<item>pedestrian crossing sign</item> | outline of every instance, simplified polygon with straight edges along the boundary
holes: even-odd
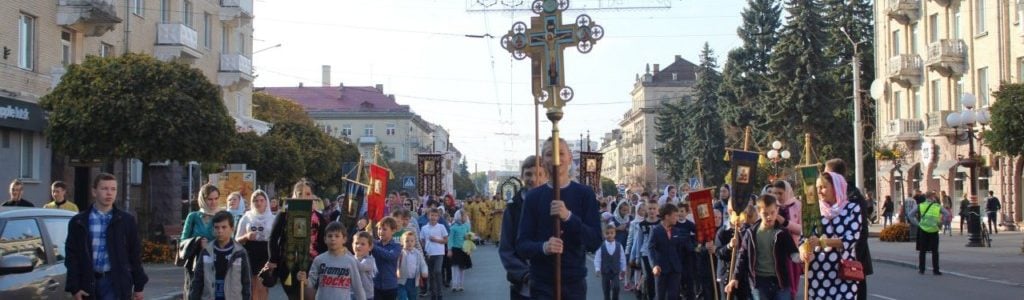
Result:
[[[406,188],[414,188],[416,187],[415,178],[414,176],[405,176],[403,180],[403,187]]]

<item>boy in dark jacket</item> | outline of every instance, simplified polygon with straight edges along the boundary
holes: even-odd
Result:
[[[757,205],[761,220],[742,232],[742,241],[734,268],[735,276],[726,287],[726,292],[738,289],[739,283],[735,278],[746,278],[752,283],[753,291],[759,295],[758,299],[789,300],[792,295],[787,287],[790,287],[787,260],[795,262],[799,251],[794,244],[792,238],[784,231],[778,228],[776,221],[778,210],[777,200],[772,195],[761,195],[757,200]]]
[[[683,273],[689,271],[688,267],[684,260],[683,249],[691,247],[689,241],[690,237],[677,226],[679,215],[678,209],[674,204],[666,203],[659,210],[659,216],[663,223],[653,228],[650,236],[650,240],[648,245],[650,258],[653,264],[652,273],[655,277],[656,299],[679,299],[680,293],[680,285]]]
[[[187,292],[187,300],[199,300],[234,299],[247,300],[251,299],[251,276],[248,255],[244,248],[233,241],[234,225],[234,219],[232,213],[225,211],[220,211],[213,216],[212,220],[214,235],[216,240],[208,244],[200,253],[194,267],[192,281]]]
[[[65,266],[67,269],[65,290],[73,295],[73,299],[143,299],[143,289],[148,280],[141,263],[141,248],[136,221],[133,216],[116,208],[114,204],[117,193],[117,180],[112,174],[100,173],[92,180],[92,193],[95,202],[92,207],[74,216],[68,224],[68,233],[65,244],[66,250]]]

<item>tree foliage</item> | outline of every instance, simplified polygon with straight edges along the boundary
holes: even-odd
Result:
[[[670,101],[666,101],[662,103],[662,107],[658,111],[655,121],[655,125],[657,132],[655,138],[662,145],[653,151],[658,159],[658,168],[666,172],[670,179],[674,181],[680,181],[688,175],[685,171],[685,164],[690,160],[684,151],[684,145],[686,141],[685,133],[686,117],[684,108],[686,101],[692,101],[690,97],[685,97],[674,102]]]
[[[290,100],[272,95],[261,91],[253,92],[253,114],[255,118],[272,123],[285,122],[293,122],[313,126],[314,122],[305,111],[302,106]]]
[[[454,172],[453,182],[454,188],[456,191],[455,196],[459,199],[465,199],[472,195],[479,195],[480,193],[476,188],[474,183],[467,174],[463,174],[460,172]]]
[[[770,86],[769,67],[773,54],[773,50],[779,41],[778,32],[782,25],[781,14],[782,10],[778,0],[748,0],[748,5],[741,14],[744,23],[736,31],[743,43],[743,45],[728,52],[727,59],[722,72],[722,84],[719,91],[720,99],[720,113],[725,125],[727,144],[735,146],[742,141],[743,128],[747,126],[759,127],[766,122],[763,113],[768,107]],[[755,140],[763,140],[763,133],[754,132]]]
[[[605,177],[601,177],[601,191],[604,196],[618,196],[618,189],[615,183],[612,179]]]
[[[725,139],[722,120],[719,111],[719,97],[718,92],[723,80],[721,75],[717,70],[717,58],[712,50],[706,42],[700,54],[700,63],[697,70],[696,94],[694,100],[685,104],[684,108],[685,116],[683,120],[683,156],[688,158],[682,165],[684,173],[694,177],[702,173],[706,182],[723,182],[728,167],[722,159],[722,154],[725,150]],[[676,181],[682,181],[681,177]]]
[[[163,62],[144,54],[130,53],[122,56],[105,58],[89,57],[82,64],[71,65],[58,86],[40,100],[41,107],[51,112],[47,136],[54,149],[74,158],[89,159],[137,158],[145,162],[168,160],[180,161],[209,160],[220,156],[234,134],[233,123],[221,99],[220,89],[206,78],[201,71],[180,63]]]
[[[415,187],[409,188],[404,188],[403,186],[405,177],[411,176],[413,177],[417,176],[417,168],[416,164],[399,161],[392,162],[389,162],[389,167],[395,178],[388,181],[388,191],[405,191],[410,192],[410,195],[415,195]]]
[[[237,135],[234,139],[231,147],[228,151],[224,162],[229,163],[245,163],[250,168],[256,171],[259,182],[268,185],[273,184],[279,189],[284,189],[295,182],[305,174],[305,165],[300,163],[302,158],[301,149],[293,142],[278,136],[260,136],[252,132],[245,132]]]
[[[275,124],[267,134],[267,136],[281,139],[301,146],[300,158],[295,162],[304,168],[306,177],[313,181],[319,192],[340,191],[341,166],[342,162],[349,162],[358,160],[358,150],[351,144],[331,137],[314,126],[300,123],[284,121]]]
[[[987,145],[994,151],[1014,156],[1024,155],[1024,84],[1016,83],[1004,83],[997,92],[993,93],[997,99],[990,108],[991,120],[991,129],[983,134]]]

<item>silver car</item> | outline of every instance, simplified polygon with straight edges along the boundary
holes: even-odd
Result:
[[[70,295],[64,291],[66,270],[64,265],[65,253],[65,244],[69,222],[74,213],[65,210],[53,209],[13,207],[0,207],[0,299],[67,299]]]

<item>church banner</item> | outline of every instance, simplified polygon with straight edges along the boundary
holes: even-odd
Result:
[[[714,240],[717,229],[712,204],[713,198],[712,189],[701,189],[703,190],[692,191],[688,194],[691,213],[693,214],[697,229],[697,242],[702,243]]]
[[[584,185],[590,186],[597,195],[601,195],[601,173],[603,154],[598,152],[580,152],[580,171],[578,177],[579,182]]]
[[[418,162],[417,167],[418,171],[417,190],[420,196],[434,195],[435,196],[440,195],[443,191],[442,185],[443,181],[442,172],[444,158],[442,154],[418,154]]]
[[[759,153],[739,150],[732,150],[731,163],[732,199],[730,205],[735,213],[743,212],[752,197],[756,188],[757,168]]]
[[[313,199],[286,199],[287,225],[288,225],[285,244],[285,258],[287,265],[302,271],[306,271],[311,262],[310,254],[311,214],[313,207]]]
[[[389,171],[386,169],[375,164],[371,164],[369,167],[370,183],[369,188],[369,192],[367,197],[368,203],[367,213],[370,219],[376,222],[383,218],[386,204],[387,187],[387,183]]]
[[[816,186],[816,182],[819,177],[821,164],[815,164],[813,165],[807,165],[795,166],[798,176],[804,202],[802,205],[802,219],[804,236],[808,236],[821,234],[821,214],[819,208],[819,203]]]

